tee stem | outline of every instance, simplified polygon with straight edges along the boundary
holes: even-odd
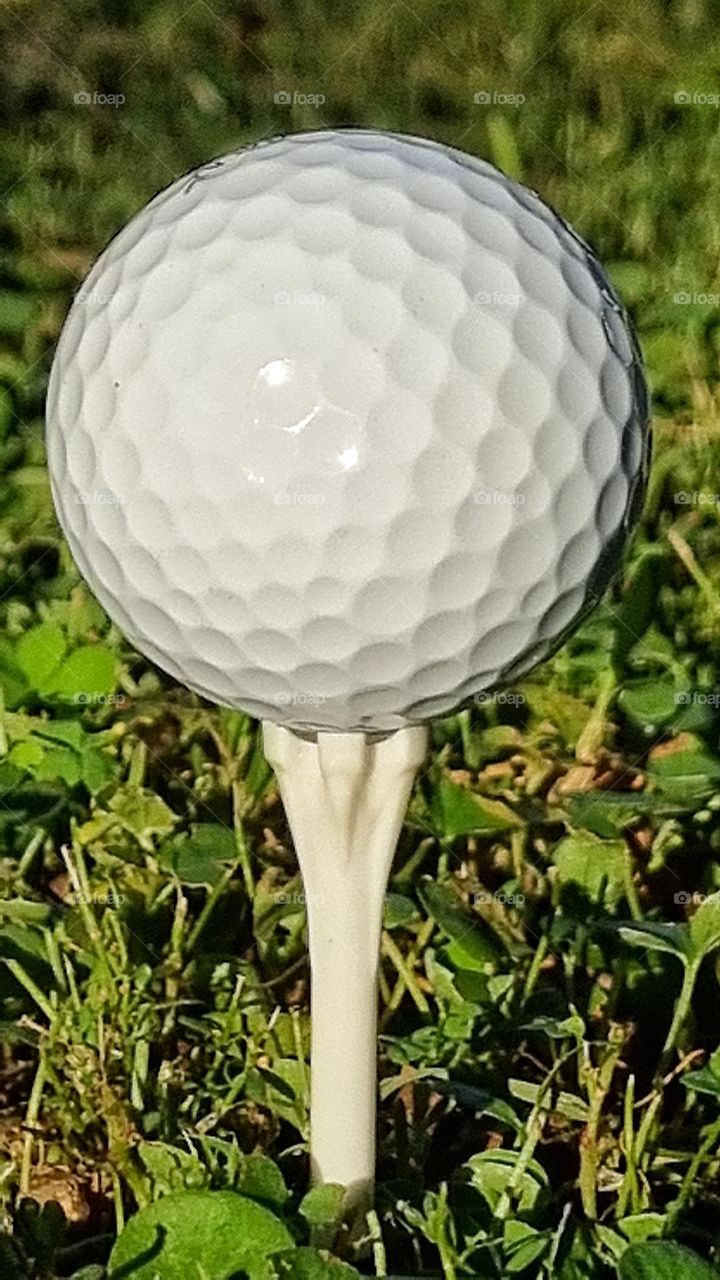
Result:
[[[311,974],[311,1165],[313,1181],[340,1183],[346,1188],[347,1208],[354,1210],[371,1203],[374,1176],[377,1079],[377,983],[383,902],[391,864],[415,775],[427,751],[427,730],[421,727],[404,728],[376,742],[359,733],[319,732],[312,742],[287,729],[268,722],[263,725],[265,754],[276,773],[302,873],[307,907]]]

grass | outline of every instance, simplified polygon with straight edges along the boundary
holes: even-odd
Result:
[[[720,217],[715,189],[720,153],[715,7],[701,0],[571,6],[564,0],[379,3],[75,0],[62,7],[18,0],[0,9],[0,154],[3,174],[0,207],[0,589],[0,1182],[3,1276],[100,1278],[124,1221],[171,1192],[239,1190],[289,1230],[296,1247],[264,1264],[272,1275],[338,1275],[352,1264],[367,1273],[583,1278],[717,1275],[720,1153],[720,716],[720,571],[718,389]],[[251,720],[201,705],[132,653],[79,581],[54,524],[43,459],[42,404],[49,363],[70,294],[105,241],[159,186],[208,156],[281,131],[353,122],[425,134],[487,157],[541,191],[596,248],[634,315],[654,388],[655,459],[645,512],[621,582],[555,658],[507,696],[433,725],[433,756],[414,793],[387,896],[382,957],[379,1187],[364,1246],[346,1239],[332,1194],[306,1196],[308,995],[302,888],[281,806]],[[77,93],[124,100],[75,102]]]

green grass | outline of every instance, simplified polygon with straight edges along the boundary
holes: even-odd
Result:
[[[174,1190],[232,1190],[265,1206],[268,1238],[297,1242],[257,1274],[340,1277],[343,1267],[316,1250],[328,1247],[367,1274],[587,1279],[717,1275],[720,1154],[720,714],[720,437],[717,414],[720,108],[696,98],[720,90],[716,7],[701,0],[573,6],[566,0],[382,4],[133,0],[51,6],[19,0],[0,9],[0,465],[0,959],[0,1274],[14,1278],[70,1276],[99,1280],[122,1222]],[[203,706],[133,654],[80,583],[53,520],[44,464],[42,402],[52,350],[71,293],[104,242],[154,191],[200,160],[277,132],[352,122],[429,135],[488,158],[541,191],[596,248],[634,315],[651,376],[655,413],[655,459],[646,510],[621,581],[580,632],[506,701],[496,700],[433,726],[433,754],[414,794],[387,896],[382,968],[379,1188],[364,1248],[338,1230],[336,1200],[307,1197],[307,971],[303,896],[283,811],[249,719]],[[121,105],[74,103],[76,93],[125,95]],[[321,105],[282,105],[276,93],[324,95]],[[525,98],[519,105],[473,102],[479,92]]]

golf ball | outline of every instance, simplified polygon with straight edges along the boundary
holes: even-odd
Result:
[[[647,449],[646,395],[637,349],[616,296],[589,248],[539,197],[480,160],[432,141],[354,128],[285,136],[207,163],[161,192],[110,242],[75,298],[58,345],[49,385],[47,443],[54,500],[71,552],[98,599],[137,649],[178,680],[215,702],[296,728],[388,731],[452,711],[482,691],[520,677],[543,657],[611,580],[638,499]]]

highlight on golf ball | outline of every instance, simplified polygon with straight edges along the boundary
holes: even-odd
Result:
[[[71,551],[99,601],[138,650],[202,696],[293,728],[388,731],[451,712],[483,690],[519,677],[545,656],[611,580],[639,499],[647,452],[647,403],[637,348],[619,303],[590,249],[538,196],[480,160],[429,140],[353,128],[291,135],[230,154],[181,178],[149,203],[106,247],[73,304],[58,345],[48,392],[47,441],[54,501]]]

